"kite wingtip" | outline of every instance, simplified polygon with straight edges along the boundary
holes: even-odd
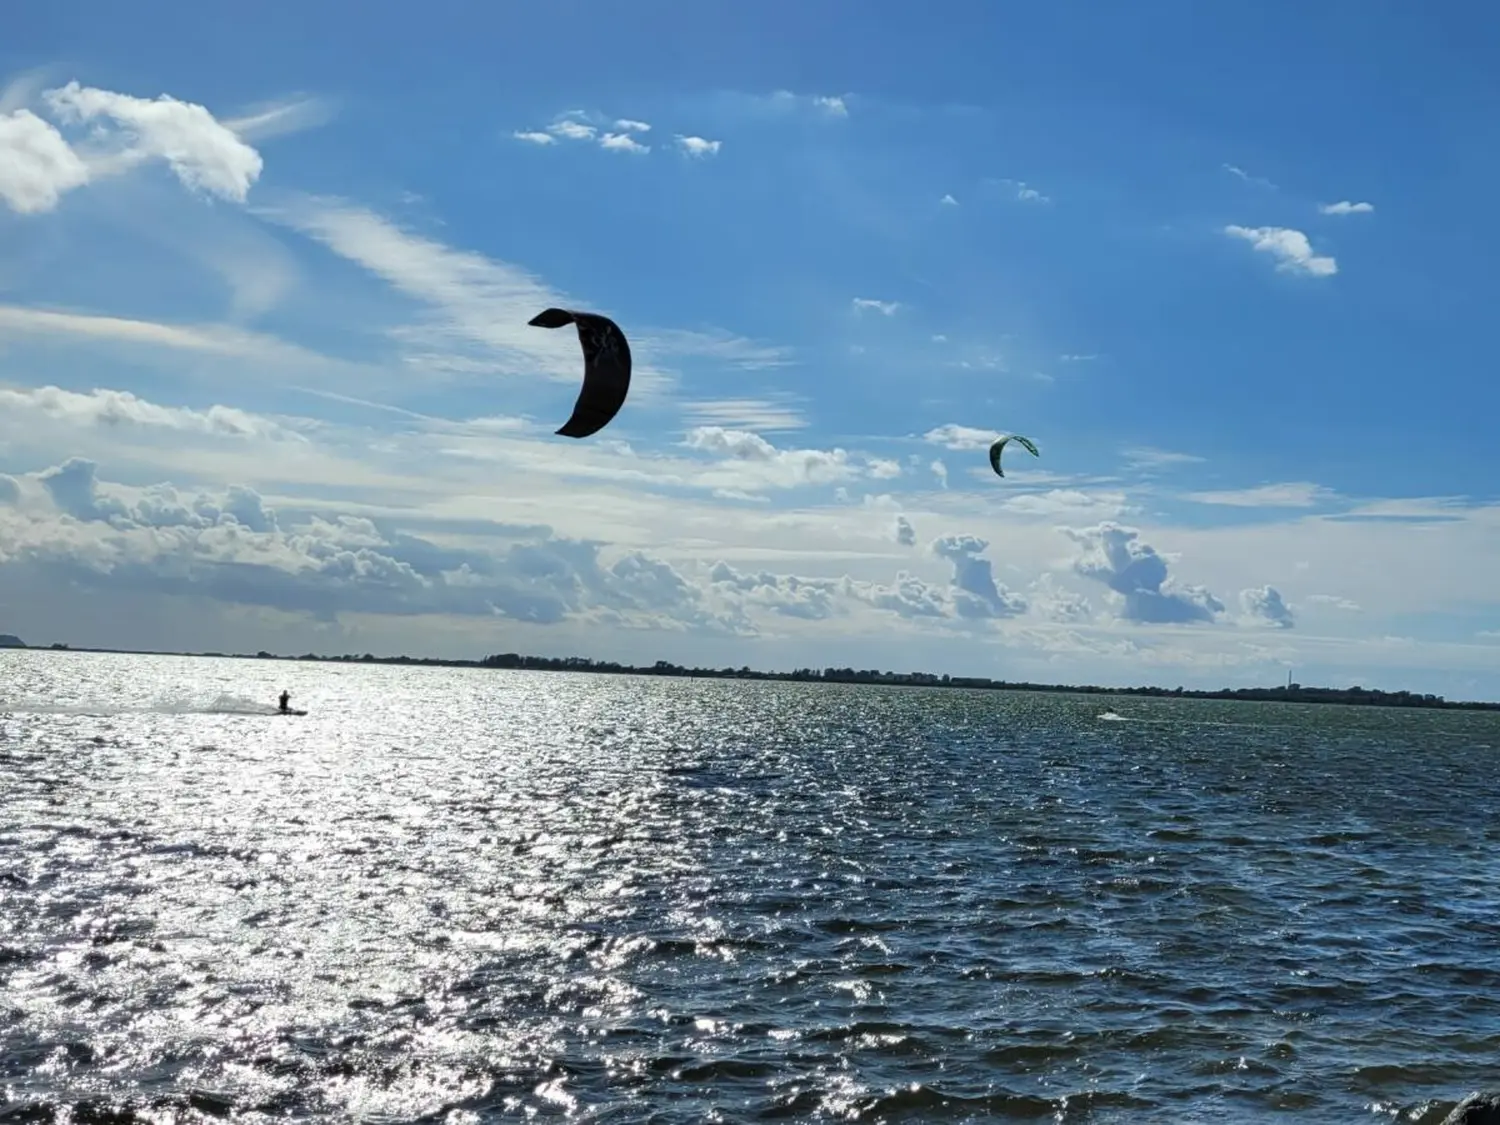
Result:
[[[574,315],[565,309],[555,308],[547,308],[528,321],[528,325],[549,328],[558,328],[574,321]]]

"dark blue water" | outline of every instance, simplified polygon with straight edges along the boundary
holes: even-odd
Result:
[[[259,1121],[470,1122],[550,1118],[619,1122],[862,1121],[1437,1121],[1462,1094],[1495,1081],[1500,1044],[1500,715],[1207,702],[15,652],[0,661],[0,1121]],[[307,718],[261,715],[285,683]]]

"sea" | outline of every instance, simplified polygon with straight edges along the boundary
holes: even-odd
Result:
[[[1438,1122],[1464,1094],[1500,1083],[1500,714],[1093,695],[715,680],[286,661],[16,651],[0,654],[0,1122],[632,1122]],[[273,714],[283,687],[307,716]]]

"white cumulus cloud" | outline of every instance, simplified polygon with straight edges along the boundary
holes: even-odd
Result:
[[[950,423],[930,429],[923,436],[925,441],[956,451],[968,451],[986,449],[1001,436],[997,431],[969,427],[957,424]]]
[[[1277,588],[1268,584],[1260,587],[1244,589],[1240,593],[1239,598],[1244,617],[1249,623],[1270,625],[1281,628],[1292,628],[1294,624],[1294,614]]]
[[[88,168],[54,126],[24,108],[0,116],[0,198],[12,209],[25,215],[49,211],[56,207],[63,194],[86,183],[89,178]]]
[[[1139,530],[1105,520],[1096,526],[1081,529],[1061,528],[1062,532],[1085,549],[1073,563],[1076,574],[1103,583],[1121,599],[1120,617],[1128,621],[1145,624],[1181,624],[1212,620],[1224,610],[1224,605],[1202,586],[1178,586],[1169,579],[1167,562],[1154,548],[1140,539]]]
[[[1366,202],[1353,202],[1346,200],[1330,204],[1321,204],[1318,208],[1321,214],[1332,215],[1345,215],[1365,213],[1372,213],[1375,209],[1373,204]]]
[[[164,159],[185,187],[242,203],[264,167],[261,155],[202,106],[164,94],[152,100],[80,85],[76,80],[42,94],[45,101],[64,124],[99,124],[93,136],[100,141],[115,142],[114,160],[125,166],[150,158]],[[120,131],[113,135],[102,123],[110,122]]]
[[[1277,269],[1321,277],[1337,274],[1337,265],[1334,257],[1315,254],[1307,237],[1303,232],[1294,229],[1268,226],[1251,228],[1237,225],[1229,225],[1224,228],[1224,234],[1249,242],[1256,251],[1270,254],[1277,259]]]
[[[689,156],[700,157],[717,155],[721,147],[721,140],[709,140],[699,136],[678,134],[675,138],[678,144]]]
[[[609,150],[639,154],[650,152],[650,146],[644,145],[638,142],[627,133],[606,133],[601,137],[599,142],[602,147]]]

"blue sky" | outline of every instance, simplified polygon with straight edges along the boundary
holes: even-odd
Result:
[[[301,3],[257,6],[253,16],[198,4],[36,6],[11,21],[0,58],[0,630],[43,642],[479,655],[508,650],[783,667],[835,663],[1103,683],[1350,682],[1500,698],[1500,481],[1492,425],[1500,394],[1486,369],[1496,247],[1480,198],[1495,174],[1500,15],[1480,5],[1227,4],[775,3],[716,7],[663,3],[511,6]],[[611,314],[632,338],[637,364],[630,401],[608,430],[581,443],[558,437],[582,372],[575,336],[524,324],[552,302]],[[1031,436],[1041,459],[1010,448],[1004,481],[989,472],[984,447],[1000,431]]]

